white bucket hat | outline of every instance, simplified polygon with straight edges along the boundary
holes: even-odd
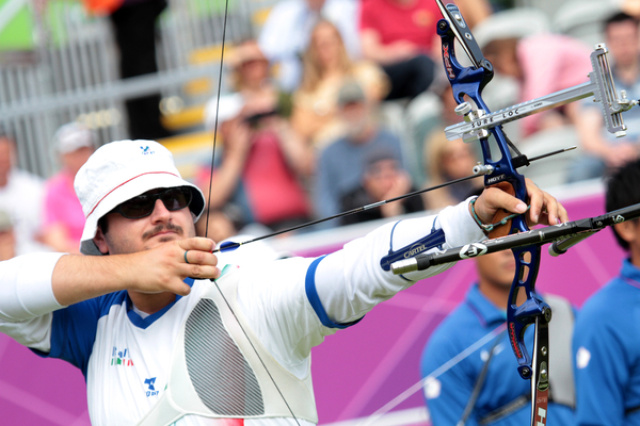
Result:
[[[83,209],[86,220],[81,240],[80,251],[84,254],[100,254],[93,240],[96,234],[98,221],[117,206],[126,201],[153,189],[186,186],[190,188],[193,194],[190,209],[196,216],[194,223],[204,211],[205,203],[204,195],[198,187],[182,178],[174,163],[173,156],[169,150],[157,142],[148,140],[123,140],[106,144],[97,149],[77,173],[74,184],[75,190]]]

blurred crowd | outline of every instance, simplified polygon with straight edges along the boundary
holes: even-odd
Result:
[[[193,179],[210,198],[210,211],[198,224],[198,231],[219,241],[239,233],[255,235],[280,230],[472,174],[472,168],[481,158],[477,144],[446,140],[443,129],[462,120],[453,112],[456,104],[443,69],[436,23],[442,16],[434,0],[281,0],[271,9],[264,24],[255,30],[255,37],[227,47],[224,75],[231,90],[211,99],[205,108],[205,130],[217,133],[218,148],[214,157],[203,158]],[[487,88],[492,111],[586,82],[592,67],[589,57],[592,48],[582,40],[553,32],[549,18],[539,10],[522,8],[509,1],[461,0],[455,1],[483,51],[496,70],[496,83]],[[0,134],[0,251],[3,258],[45,247],[58,251],[77,252],[84,216],[73,190],[74,174],[98,145],[93,131],[74,122],[61,127],[52,138],[52,155],[58,156],[61,172],[45,181],[16,168],[16,142],[9,134]],[[579,149],[565,160],[560,184],[601,177],[639,155],[640,108],[622,113],[629,130],[626,137],[617,139],[604,130],[600,108],[590,98],[508,124],[506,130],[513,141],[525,154],[541,140],[550,151],[577,143]],[[640,37],[637,10],[612,4],[610,13],[601,16],[598,31],[604,35],[616,89],[625,91],[629,99],[640,99]],[[481,178],[319,225],[328,228],[428,209],[438,209],[464,199],[482,186]],[[156,135],[135,133],[135,137],[153,139]]]

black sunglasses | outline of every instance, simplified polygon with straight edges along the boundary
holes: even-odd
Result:
[[[189,206],[192,200],[192,191],[187,187],[175,187],[166,189],[162,191],[154,193],[146,193],[131,199],[117,206],[112,212],[116,212],[129,219],[139,219],[150,215],[155,208],[156,200],[160,199],[168,211],[176,211]]]

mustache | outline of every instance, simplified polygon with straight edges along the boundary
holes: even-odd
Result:
[[[180,235],[183,235],[183,227],[179,226],[172,223],[165,224],[160,224],[150,230],[142,234],[143,239],[148,239],[161,232],[167,231],[171,231],[175,232]]]

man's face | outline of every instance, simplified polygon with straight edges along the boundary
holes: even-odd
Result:
[[[486,59],[488,59],[493,65],[495,70],[500,74],[514,78],[518,80],[522,79],[522,72],[517,54],[518,39],[511,38],[513,39],[499,39],[491,41],[483,50]]]
[[[510,288],[513,280],[515,269],[515,259],[511,251],[505,250],[478,257],[476,259],[476,267],[480,280],[485,282],[491,286],[505,290]]]
[[[366,102],[361,102],[350,102],[340,107],[340,118],[347,124],[346,134],[347,138],[357,141],[358,137],[366,130],[369,122],[369,110]]]
[[[381,159],[370,165],[365,173],[364,180],[364,186],[368,193],[377,201],[382,200],[384,197],[393,187],[400,175],[399,166],[398,162],[392,158],[387,159]]]
[[[607,45],[616,64],[623,66],[634,63],[640,53],[640,47],[639,30],[633,21],[624,21],[610,24],[606,31],[606,35]]]
[[[131,253],[152,248],[162,243],[195,236],[193,216],[188,206],[172,211],[168,208],[161,199],[156,199],[150,215],[136,219],[128,218],[115,211],[108,213],[105,217],[108,225],[106,234],[99,228],[94,241],[103,254],[120,254]],[[165,191],[165,189],[156,189],[142,195],[156,195]],[[136,201],[135,198],[129,201]]]
[[[441,169],[446,175],[446,179],[456,179],[468,176],[477,162],[473,149],[470,144],[463,142],[462,139],[458,139],[449,142],[443,151],[440,161],[441,161]]]

